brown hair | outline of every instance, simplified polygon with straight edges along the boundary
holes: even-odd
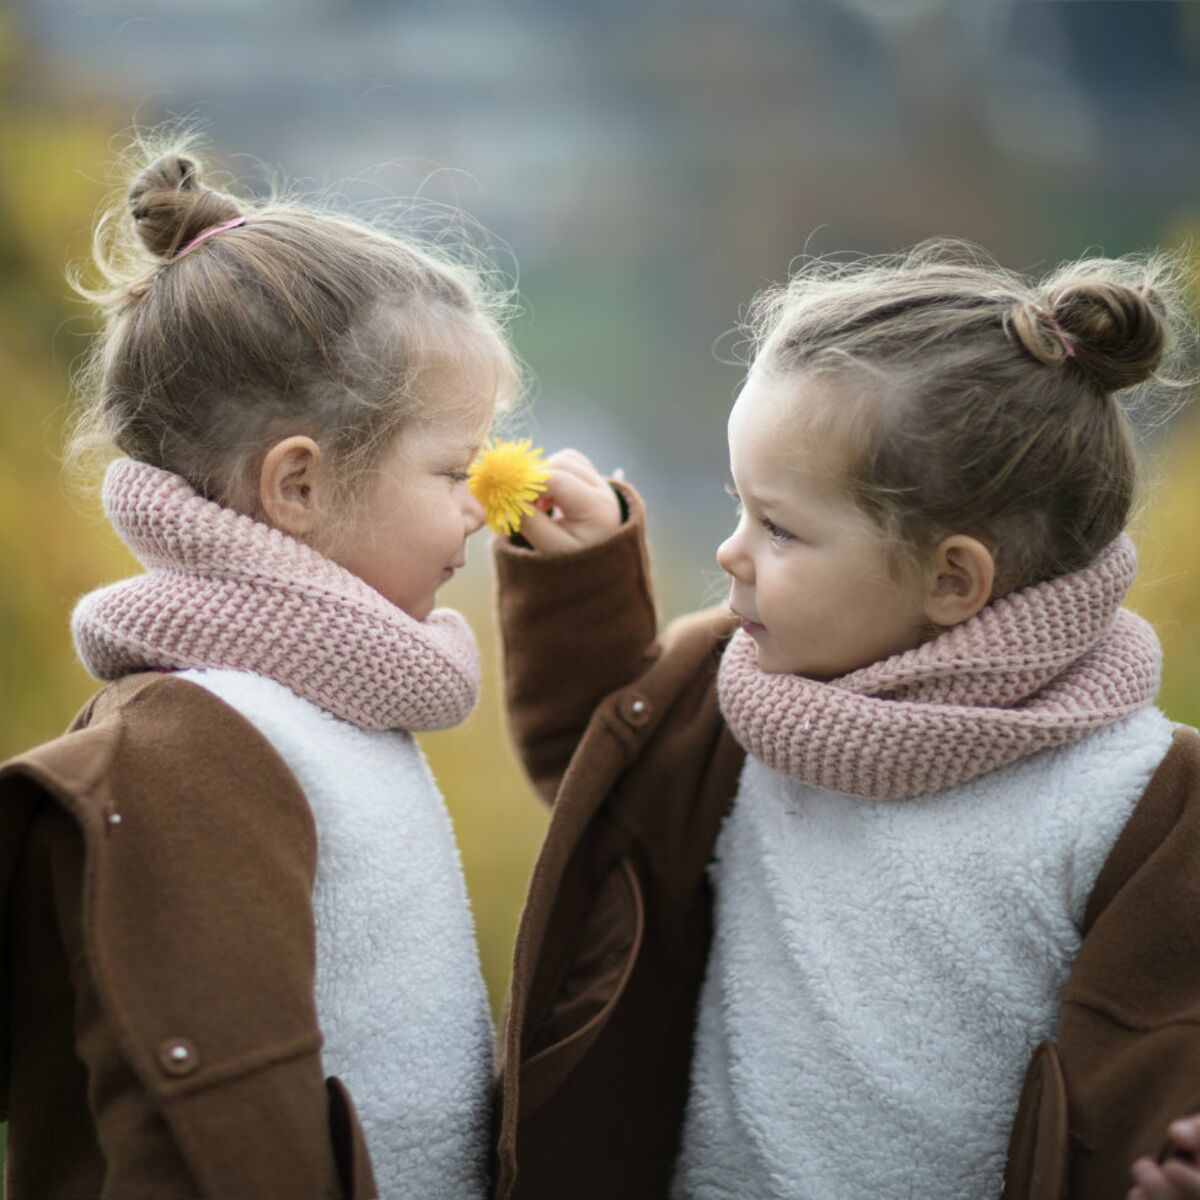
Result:
[[[408,423],[427,413],[430,398],[421,384],[428,371],[470,359],[491,368],[498,412],[509,406],[519,388],[519,370],[501,329],[508,294],[479,265],[452,261],[443,251],[340,214],[274,196],[257,204],[205,185],[200,164],[185,138],[163,151],[139,141],[126,195],[103,216],[95,233],[93,259],[104,282],[91,288],[73,276],[75,290],[99,307],[105,324],[76,380],[84,404],[68,445],[68,459],[77,462],[101,445],[179,474],[210,499],[252,512],[261,457],[278,438],[299,432],[314,437],[331,465],[338,500],[352,500],[385,449]],[[245,224],[186,248],[200,233],[239,216]]]
[[[937,240],[887,259],[808,263],[784,285],[757,296],[748,319],[755,370],[821,372],[834,384],[829,394],[840,407],[834,418],[850,440],[849,485],[856,501],[896,543],[899,559],[913,563],[951,532],[971,533],[985,542],[997,557],[996,595],[1083,567],[1122,531],[1130,515],[1136,480],[1135,443],[1120,400],[1184,386],[1165,377],[1161,365],[1190,338],[1178,292],[1179,266],[1166,254],[1118,259],[1093,258],[1065,265],[1039,282],[1027,281],[961,241]]]

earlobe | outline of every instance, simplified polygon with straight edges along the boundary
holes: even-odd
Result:
[[[277,443],[269,449],[263,461],[259,481],[259,501],[261,510],[270,524],[294,536],[300,537],[312,532],[319,512],[317,501],[318,478],[321,464],[321,450],[311,437],[295,435]]]
[[[926,615],[936,625],[946,627],[962,623],[982,610],[990,600],[995,579],[995,563],[991,552],[980,540],[964,535],[953,535],[941,541],[934,551],[931,584],[926,600]]]

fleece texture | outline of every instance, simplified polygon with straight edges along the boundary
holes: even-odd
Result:
[[[319,851],[313,897],[316,936],[316,998],[325,1072],[340,1078],[350,1091],[362,1123],[381,1197],[466,1200],[486,1195],[492,1053],[492,1029],[461,866],[448,814],[422,754],[411,735],[397,731],[365,731],[334,717],[277,682],[246,672],[188,670],[178,674],[205,687],[249,720],[271,743],[294,774],[313,811]]]
[[[971,619],[914,648],[828,682],[787,674],[766,674],[757,668],[755,644],[745,632],[735,634],[722,660],[719,676],[719,703],[730,730],[747,752],[792,778],[839,793],[879,799],[901,799],[944,788],[1050,747],[1076,741],[1152,702],[1160,681],[1161,649],[1153,629],[1141,618],[1119,606],[1136,573],[1136,555],[1132,542],[1122,534],[1088,567],[1001,597]]]
[[[80,599],[72,615],[72,633],[80,659],[95,677],[109,681],[142,670],[200,667],[252,671],[282,681],[294,692],[364,729],[432,730],[454,726],[467,717],[475,701],[479,672],[477,648],[469,627],[458,613],[442,608],[419,622],[350,572],[284,532],[203,498],[179,475],[124,458],[109,466],[103,490],[104,507],[112,525],[146,568],[145,574],[101,588]]]
[[[1079,946],[1085,907],[1101,866],[1171,744],[1173,726],[1157,709],[1147,708],[1072,745],[1045,750],[1010,766],[902,804],[834,794],[793,780],[748,756],[735,802],[718,838],[710,874],[715,894],[715,933],[701,996],[684,1138],[670,1195],[691,1200],[860,1200],[994,1200],[1001,1192],[1009,1135],[1030,1051],[1057,1029],[1061,990]]]

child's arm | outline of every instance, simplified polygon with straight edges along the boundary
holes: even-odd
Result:
[[[1009,1161],[1037,1158],[1043,1143],[1050,1159],[1069,1144],[1070,1194],[1109,1200],[1129,1195],[1131,1164],[1139,1162],[1137,1181],[1152,1189],[1181,1177],[1185,1162],[1161,1171],[1145,1161],[1163,1145],[1163,1131],[1178,1114],[1195,1111],[1200,1084],[1200,1041],[1195,1020],[1200,997],[1200,954],[1195,915],[1200,902],[1200,877],[1195,866],[1200,849],[1200,739],[1194,730],[1179,728],[1097,878],[1086,905],[1081,946],[1065,985],[1055,1049],[1057,1090],[1045,1079],[1029,1081],[1020,1106],[1027,1118],[1015,1131]]]
[[[71,970],[45,997],[29,994],[39,975],[14,970],[1,982],[0,1015],[12,1052],[27,1059],[23,1071],[1,1061],[0,1084],[23,1080],[11,1090],[10,1153],[31,1125],[17,1109],[44,1094],[78,1096],[82,1107],[48,1147],[41,1136],[22,1146],[27,1161],[44,1153],[71,1156],[100,1159],[105,1183],[87,1194],[213,1196],[371,1194],[371,1170],[347,1093],[324,1075],[313,989],[312,879],[316,855],[315,829],[304,796],[280,759],[243,719],[203,689],[168,676],[146,675],[124,679],[102,693],[106,711],[80,718],[85,726],[0,767],[0,875],[12,871],[13,887],[0,889],[0,926],[6,962],[14,936],[24,938],[26,967],[60,954]],[[54,1072],[62,1051],[37,1051],[56,1038],[66,1012],[74,1043],[74,1067],[29,1088],[30,1069]]]
[[[552,798],[572,753],[601,698],[636,678],[654,657],[657,623],[645,543],[644,511],[639,497],[630,487],[605,481],[583,455],[569,449],[550,457],[552,472],[538,511],[525,519],[520,532],[527,545],[496,542],[500,621],[505,661],[505,687],[513,736],[532,781],[546,799]]]
[[[1148,1157],[1140,1159],[1133,1164],[1132,1175],[1136,1185],[1128,1194],[1129,1200],[1200,1200],[1200,1113],[1174,1120],[1168,1130],[1171,1156],[1158,1163]]]

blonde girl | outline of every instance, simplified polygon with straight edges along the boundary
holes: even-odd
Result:
[[[1167,263],[1090,259],[1029,282],[960,245],[936,244],[886,262],[807,267],[753,307],[753,362],[727,423],[736,526],[716,552],[730,585],[728,609],[686,617],[657,636],[640,500],[626,483],[608,484],[575,451],[558,455],[546,503],[497,554],[513,729],[533,779],[556,806],[518,937],[505,1043],[500,1196],[970,1200],[1124,1196],[1133,1160],[1159,1152],[1170,1119],[1195,1107],[1200,1066],[1200,962],[1193,922],[1200,893],[1200,738],[1154,708],[1161,654],[1152,629],[1120,605],[1136,569],[1126,529],[1134,496],[1135,452],[1121,399],[1159,374],[1180,322]]]
[[[81,444],[104,434],[121,452],[103,482],[106,514],[146,571],[82,598],[71,625],[83,665],[106,682],[64,735],[0,768],[5,913],[4,1049],[0,1084],[8,1119],[8,1197],[482,1197],[487,1191],[492,1032],[460,863],[445,807],[412,733],[461,723],[474,703],[479,668],[472,634],[458,613],[434,607],[484,515],[467,488],[467,469],[518,377],[482,275],[385,230],[285,201],[249,202],[207,185],[197,157],[177,150],[145,160],[98,240],[103,286],[86,292],[105,317],[89,372]]]

